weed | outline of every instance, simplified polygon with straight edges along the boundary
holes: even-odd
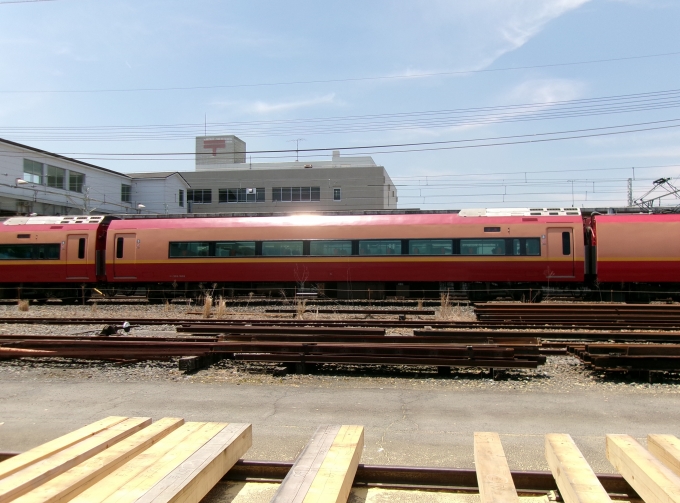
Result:
[[[296,306],[296,310],[297,318],[299,319],[303,319],[304,314],[306,310],[306,304],[307,300],[305,299],[297,302]]]
[[[218,305],[216,314],[217,318],[221,318],[225,317],[228,313],[227,314],[226,300],[221,295],[218,300]]]
[[[202,314],[203,318],[207,318],[211,317],[213,301],[213,297],[210,295],[206,295],[204,300],[204,304]]]
[[[29,301],[27,300],[19,300],[18,303],[18,310],[21,311],[25,312],[29,311]]]

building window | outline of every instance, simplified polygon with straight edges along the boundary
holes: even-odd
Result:
[[[69,171],[69,190],[75,192],[81,192],[82,194],[83,188],[85,175],[80,173]]]
[[[218,196],[219,203],[246,203],[265,202],[265,188],[232,188],[230,189],[219,189]]]
[[[320,202],[320,187],[274,187],[272,190],[272,201],[291,202]]]
[[[341,199],[341,189],[339,188],[334,188],[333,191],[333,200],[336,201],[340,201]]]
[[[23,179],[27,182],[37,184],[41,184],[43,175],[43,164],[28,159],[24,159],[23,162],[24,166],[24,170]]]
[[[178,199],[178,203],[180,207],[184,207],[184,190],[179,189]]]
[[[196,189],[192,190],[187,190],[187,201],[192,202],[198,204],[208,204],[212,203],[212,193],[211,189]]]
[[[47,168],[47,186],[55,188],[64,189],[65,177],[65,170],[54,166],[48,165]]]
[[[130,185],[122,184],[121,187],[121,201],[123,202],[127,202],[127,203],[131,202],[131,187]]]

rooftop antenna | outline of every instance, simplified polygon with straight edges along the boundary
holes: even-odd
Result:
[[[300,161],[299,160],[299,142],[304,141],[306,140],[303,138],[296,138],[298,139],[289,140],[289,142],[296,142],[296,162]]]

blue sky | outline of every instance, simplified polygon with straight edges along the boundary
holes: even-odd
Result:
[[[680,89],[680,2],[669,0],[431,0],[324,3],[309,1],[125,1],[63,0],[14,3],[0,0],[0,137],[71,156],[120,171],[193,170],[193,149],[195,135],[210,134],[235,134],[246,141],[249,151],[291,150],[294,138],[304,138],[301,149],[450,142],[436,145],[345,151],[356,154],[368,152],[387,169],[399,190],[399,207],[442,208],[575,205],[588,207],[626,205],[627,178],[633,178],[635,198],[647,191],[657,177],[680,177]],[[289,159],[290,153],[252,154],[253,162],[270,158]],[[306,159],[328,159],[329,151],[304,153]],[[527,142],[567,136],[584,136],[575,140]],[[510,136],[514,139],[478,141]]]

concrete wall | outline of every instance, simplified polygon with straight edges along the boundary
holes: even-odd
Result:
[[[397,192],[385,169],[380,166],[365,166],[363,167],[343,167],[283,169],[259,169],[183,172],[182,176],[186,179],[193,189],[202,189],[211,190],[212,200],[211,204],[192,203],[191,213],[271,212],[338,211],[397,209]],[[285,202],[272,200],[272,190],[276,187],[320,187],[320,202]],[[265,202],[239,203],[219,203],[219,189],[231,188],[265,188]],[[339,201],[334,200],[334,189],[340,189],[341,197]]]

